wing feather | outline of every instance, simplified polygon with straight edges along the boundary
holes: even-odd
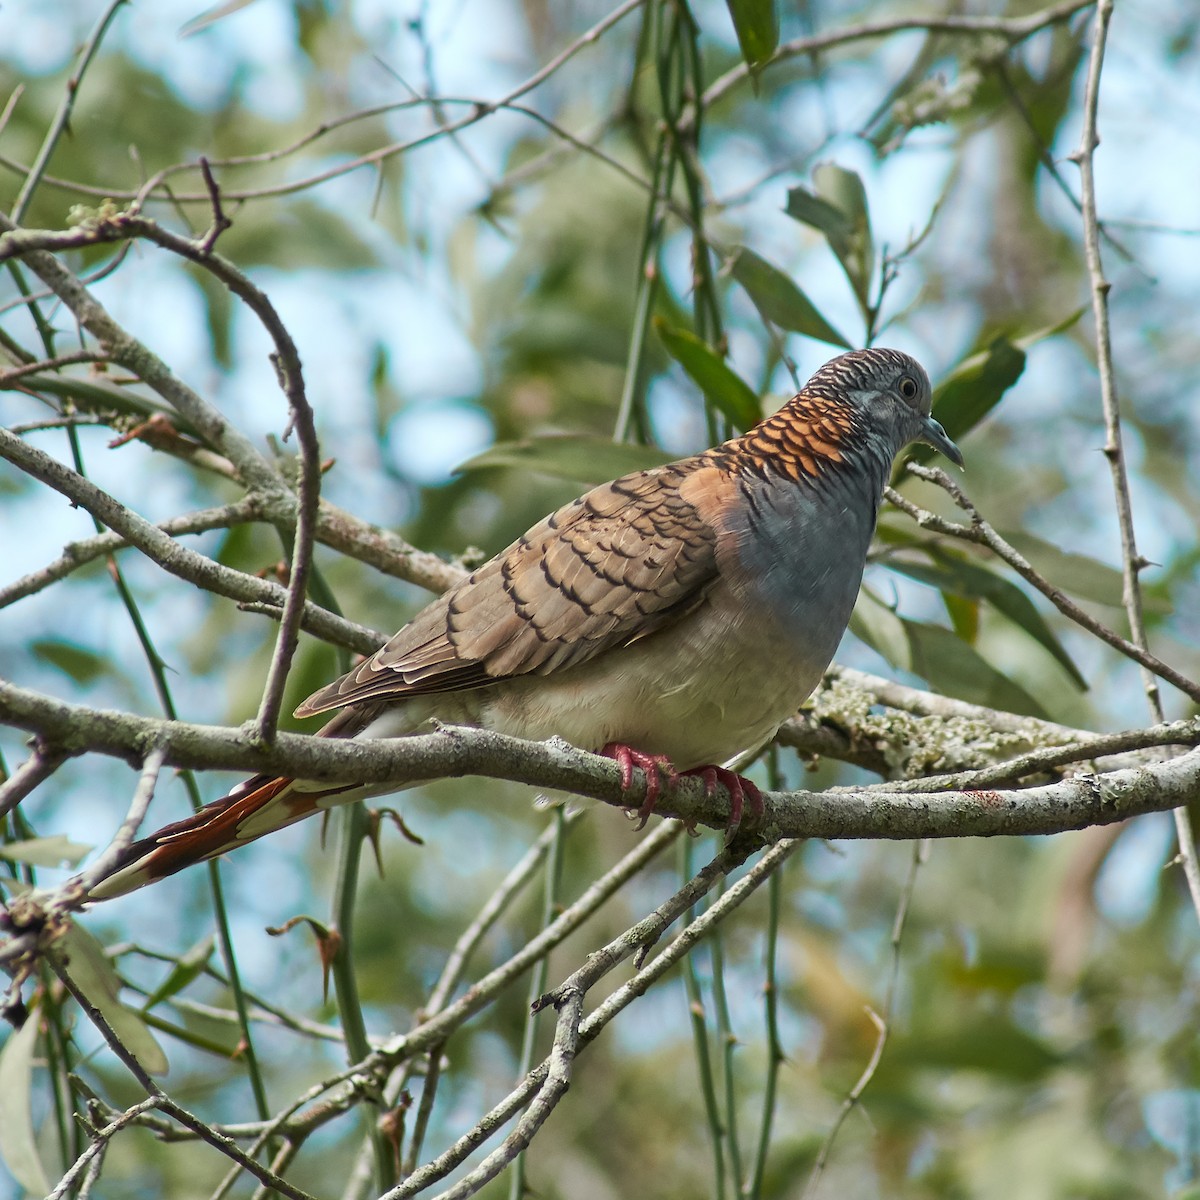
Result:
[[[301,717],[352,704],[479,687],[509,677],[563,670],[643,637],[682,617],[702,601],[717,577],[716,530],[681,493],[680,485],[700,472],[717,472],[716,465],[700,457],[623,477],[597,488],[558,510],[421,612],[373,656],[304,702],[296,711]]]

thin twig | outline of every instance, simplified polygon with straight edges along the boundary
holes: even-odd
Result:
[[[37,156],[27,173],[12,209],[12,219],[17,225],[21,222],[60,138],[66,130],[85,74],[117,12],[129,0],[111,0],[81,50],[76,64],[64,90],[63,98],[43,140]]]
[[[474,101],[471,112],[459,119],[441,124],[430,133],[388,145],[312,175],[267,189],[227,190],[227,199],[241,200],[289,194],[308,189],[366,166],[371,166],[445,137],[451,137],[500,109],[508,107],[544,82],[582,50],[598,41],[608,30],[642,5],[645,0],[625,0],[520,84],[499,99]],[[55,184],[104,198],[131,199],[139,209],[168,177],[181,171],[196,170],[199,164],[187,163],[166,168],[152,177],[133,195],[108,189],[99,190],[54,179]],[[365,111],[366,116],[433,101],[422,98]],[[240,160],[212,160],[209,168],[219,168],[264,160],[260,156],[247,156]],[[180,203],[208,201],[209,193],[176,193],[174,197]],[[337,123],[325,123],[297,145],[307,144],[335,127]],[[9,160],[0,160],[11,169],[27,170]],[[363,114],[353,114],[341,122],[360,119]]]
[[[244,1169],[291,1200],[315,1200],[311,1195],[250,1158],[233,1140],[224,1136],[176,1102],[158,1086],[120,1039],[103,1015],[79,989],[61,957],[51,955],[56,974],[107,1043],[110,1049],[122,1062],[159,1109],[199,1135],[201,1139],[237,1163]]]
[[[138,785],[126,816],[105,851],[80,877],[80,882],[85,891],[105,877],[134,839],[152,800],[159,775],[166,761],[166,748],[160,744],[154,747],[146,756]]]
[[[726,849],[652,912],[589,957],[583,965],[537,1003],[538,1009],[553,1005],[560,1011],[559,1031],[556,1035],[556,1047],[562,1038],[572,1057],[580,1045],[582,999],[592,986],[628,958],[654,945],[669,926],[701,898],[738,860]],[[543,1101],[530,1121],[540,1125],[562,1094],[558,1086],[568,1065],[560,1063],[559,1074],[551,1081],[552,1057],[533,1070],[481,1124],[494,1131],[500,1112],[511,1114],[528,1103],[531,1097],[540,1097]],[[505,1142],[454,1189],[439,1196],[438,1200],[462,1200],[492,1178],[528,1144],[525,1137],[528,1127],[523,1120]],[[451,1150],[423,1168],[380,1200],[406,1200],[455,1168],[480,1141],[461,1139]],[[650,980],[661,973],[647,968],[637,974]],[[589,1021],[593,1026],[592,1038],[606,1022],[594,1026],[595,1013]],[[562,1014],[566,1011],[570,1033],[563,1030]],[[702,917],[688,928],[701,924]],[[611,1010],[608,1020],[620,1009]],[[664,954],[654,961],[660,963]]]
[[[45,589],[89,563],[130,547],[132,543],[119,533],[108,532],[67,544],[58,559],[0,589],[0,609]],[[158,523],[156,528],[170,537],[234,528],[239,525],[263,519],[265,511],[261,498],[251,495],[231,504],[190,513]]]
[[[264,604],[281,611],[288,599],[284,588],[224,566],[179,544],[156,526],[128,509],[89,480],[0,427],[0,456],[64,495],[135,546],[166,571],[200,587],[243,602]],[[303,610],[303,627],[318,636],[369,654],[381,643],[378,635],[306,601]]]
[[[37,740],[29,757],[6,779],[0,785],[0,819],[4,818],[17,807],[25,797],[54,773],[67,757],[63,752],[45,745]]]
[[[63,1200],[71,1191],[76,1180],[93,1159],[101,1155],[112,1137],[128,1125],[136,1123],[137,1118],[157,1107],[157,1097],[151,1096],[124,1110],[104,1127],[92,1133],[88,1146],[64,1174],[55,1187],[47,1196],[45,1200]]]
[[[971,526],[965,526],[942,518],[917,506],[891,488],[884,489],[888,500],[910,516],[923,528],[988,547],[1051,601],[1063,614],[1118,651],[1137,662],[1200,703],[1200,684],[1186,677],[1139,645],[1124,638],[1093,617],[1047,580],[985,520],[957,483],[940,469],[926,467],[911,462],[906,465],[909,472],[940,487],[948,493],[958,507],[971,516]]]
[[[817,35],[799,38],[781,44],[764,68],[768,69],[778,63],[856,41],[879,38],[900,32],[919,31],[977,38],[982,34],[1000,36],[1015,44],[1052,25],[1060,23],[1093,4],[1095,0],[1067,0],[1046,9],[1021,17],[1004,17],[953,15],[905,18],[867,22]],[[700,107],[706,110],[735,86],[753,77],[755,72],[744,62],[740,62],[706,88]]]
[[[1084,119],[1079,150],[1071,157],[1080,170],[1085,255],[1090,279],[1101,399],[1106,431],[1104,453],[1109,462],[1122,548],[1123,601],[1133,643],[1146,654],[1149,646],[1143,611],[1140,572],[1149,563],[1138,551],[1122,441],[1120,415],[1113,362],[1109,313],[1110,282],[1104,276],[1094,170],[1094,155],[1099,144],[1098,127],[1099,92],[1108,30],[1113,8],[1112,0],[1099,0],[1083,106]],[[1173,814],[1179,851],[1193,908],[1200,919],[1200,869],[1190,815],[1182,805]],[[1154,720],[1163,721],[1163,705],[1154,670],[1143,660],[1143,684]]]
[[[815,1195],[837,1137],[846,1119],[861,1100],[862,1094],[875,1075],[889,1036],[891,1017],[898,988],[902,938],[920,867],[928,860],[930,846],[927,841],[916,841],[913,846],[908,873],[900,893],[891,933],[891,960],[883,1004],[878,1011],[867,1006],[866,1013],[876,1030],[876,1039],[867,1063],[859,1077],[844,1099],[829,1131],[819,1150],[802,1195],[802,1200],[808,1200]]]
[[[8,256],[3,247],[7,243],[70,309],[83,327],[95,337],[112,361],[133,372],[188,421],[209,446],[233,461],[245,486],[269,495],[286,488],[282,479],[249,439],[220,413],[174,375],[167,365],[117,323],[89,291],[46,247],[45,238],[29,236],[28,231],[20,230],[7,215],[0,213],[0,257]],[[63,245],[80,244],[67,238]]]
[[[11,390],[13,384],[26,377],[43,371],[56,370],[64,366],[108,361],[106,354],[90,350],[81,350],[57,356],[51,359],[45,359],[32,362],[0,372],[0,390]],[[128,0],[119,0],[122,4]]]

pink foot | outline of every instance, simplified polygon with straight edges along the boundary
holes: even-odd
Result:
[[[732,841],[740,826],[745,805],[747,801],[756,820],[761,820],[764,814],[764,803],[760,789],[748,779],[725,767],[710,765],[690,769],[680,772],[679,776],[699,776],[704,782],[706,793],[709,797],[713,796],[718,783],[723,784],[730,794],[731,806],[726,832],[726,844]]]
[[[622,789],[628,791],[632,784],[634,766],[641,768],[645,774],[646,782],[645,798],[636,815],[641,819],[637,827],[639,831],[644,827],[654,810],[661,792],[662,778],[661,773],[665,772],[670,781],[678,777],[668,756],[645,753],[623,743],[608,743],[598,752],[602,755],[614,759],[620,768]]]

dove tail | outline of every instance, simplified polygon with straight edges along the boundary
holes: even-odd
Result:
[[[316,790],[300,786],[291,778],[259,775],[237,786],[227,796],[212,802],[193,815],[166,826],[130,845],[110,871],[87,891],[90,899],[103,900],[126,894],[197,863],[207,861],[303,819],[316,812],[354,798],[343,793],[356,791],[352,785]]]

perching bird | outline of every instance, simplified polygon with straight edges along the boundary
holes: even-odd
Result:
[[[726,781],[737,806],[754,787],[722,766],[766,743],[815,688],[839,644],[855,603],[882,495],[896,454],[911,441],[924,440],[961,467],[961,453],[931,414],[931,387],[924,369],[906,353],[877,348],[843,354],[822,366],[792,400],[744,435],[700,454],[603,484],[556,511],[423,610],[378,652],[298,706],[299,718],[339,709],[320,736],[368,738],[412,734],[431,719],[540,740],[555,735],[618,760],[627,787],[635,764],[647,770],[647,812],[658,792],[658,768]],[[293,823],[312,813],[389,789],[257,776],[192,816],[135,843],[91,894],[96,900],[119,895]]]

